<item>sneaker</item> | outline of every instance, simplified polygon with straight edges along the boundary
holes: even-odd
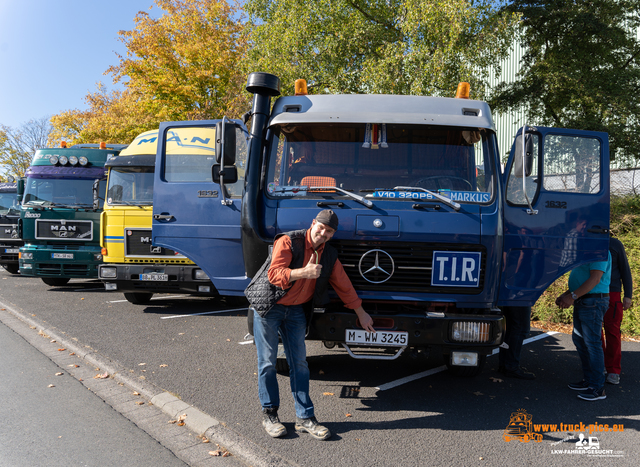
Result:
[[[590,388],[586,391],[582,392],[578,394],[578,398],[589,401],[594,401],[599,400],[606,399],[606,396],[604,388],[598,389],[598,390]]]
[[[283,424],[279,420],[277,413],[277,408],[263,408],[263,419],[262,424],[266,431],[270,436],[274,438],[278,438],[286,435],[287,431]]]
[[[620,375],[618,374],[612,373],[608,373],[606,378],[606,382],[610,384],[618,385],[620,381]]]
[[[330,431],[325,427],[318,423],[315,417],[303,419],[296,417],[295,430],[299,432],[306,432],[315,438],[320,440],[324,440],[328,439],[331,435]]]
[[[584,380],[581,381],[576,383],[570,383],[568,386],[570,389],[578,391],[584,391],[588,389],[589,389],[589,387],[588,383]]]

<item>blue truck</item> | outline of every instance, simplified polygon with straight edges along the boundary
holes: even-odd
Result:
[[[24,181],[15,182],[0,183],[0,265],[11,274],[17,274],[19,270],[18,264],[19,249],[23,243],[21,238],[19,229],[20,211],[19,190],[18,185],[24,188]]]
[[[102,263],[100,242],[100,218],[106,185],[105,162],[119,153],[127,145],[85,144],[68,147],[63,141],[60,148],[45,148],[37,150],[27,171],[20,221],[24,246],[20,247],[19,270],[21,275],[41,278],[44,283],[51,286],[64,286],[71,278],[88,279],[98,278],[98,265]]]
[[[336,296],[326,307],[310,310],[307,339],[321,341],[329,348],[340,345],[354,358],[395,359],[407,348],[414,353],[440,352],[451,371],[465,376],[480,373],[486,357],[502,343],[505,326],[503,307],[533,305],[551,283],[581,263],[604,259],[608,250],[609,206],[609,147],[606,133],[532,126],[525,126],[518,131],[506,165],[503,169],[494,124],[488,103],[469,99],[469,86],[462,82],[455,98],[385,95],[308,95],[305,81],[296,82],[296,95],[280,97],[279,78],[267,73],[251,73],[246,89],[254,96],[246,158],[237,159],[238,145],[231,137],[219,137],[220,153],[206,180],[174,182],[169,196],[154,192],[153,242],[180,252],[198,264],[211,278],[232,270],[237,294],[263,263],[276,234],[306,228],[320,209],[335,209],[341,224],[331,242],[377,330],[377,336],[364,333],[352,311],[344,308]],[[164,123],[160,129],[156,182],[168,187],[175,162],[163,151],[173,128],[183,125],[195,127],[209,123]],[[240,165],[244,173],[242,196],[225,203],[226,178],[211,175],[224,174],[231,179]],[[227,121],[223,134],[243,133],[239,122]],[[202,198],[200,193],[216,193],[216,199]],[[245,267],[237,266],[240,249]],[[229,271],[221,271],[221,264],[229,263]]]

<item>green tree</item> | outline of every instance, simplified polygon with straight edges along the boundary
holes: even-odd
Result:
[[[640,102],[636,96],[640,83],[640,42],[637,37],[640,26],[640,0],[515,0],[504,10],[521,14],[521,43],[525,50],[517,80],[510,83],[500,83],[490,101],[495,110],[504,112],[523,108],[530,122],[537,124],[609,132],[612,153],[629,161],[640,159]]]
[[[52,129],[48,116],[39,119],[31,120],[17,128],[0,125],[0,170],[4,173],[4,177],[11,176],[18,178],[23,177],[26,170],[30,165],[33,156],[38,149],[46,147],[50,133]]]
[[[511,44],[516,15],[496,10],[505,2],[485,0],[319,0],[312,2],[302,2],[294,0],[246,0],[245,9],[249,16],[249,38],[250,44],[244,71],[267,71],[280,76],[284,93],[292,93],[294,79],[305,78],[311,91],[338,93],[379,93],[452,96],[459,81],[470,81],[474,97],[483,97],[490,66],[497,67]]]

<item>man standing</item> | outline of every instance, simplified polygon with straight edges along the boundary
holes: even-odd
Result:
[[[612,260],[611,277],[609,296],[609,307],[604,317],[604,332],[602,336],[602,342],[605,366],[607,374],[606,383],[619,385],[621,369],[621,332],[620,328],[623,315],[623,311],[631,308],[633,286],[632,277],[624,246],[617,238],[611,237],[609,248]],[[621,301],[622,287],[624,287],[624,297]]]
[[[279,406],[279,392],[276,370],[277,349],[280,335],[290,369],[290,383],[296,411],[295,429],[299,432],[307,432],[316,439],[325,440],[331,436],[329,430],[317,422],[314,413],[314,407],[309,395],[309,381],[310,377],[306,356],[305,336],[307,324],[304,305],[322,306],[328,302],[328,285],[332,286],[347,308],[354,309],[361,325],[367,332],[375,332],[372,319],[363,309],[359,298],[337,257],[336,249],[325,243],[335,234],[338,227],[338,216],[331,210],[323,210],[316,216],[309,229],[290,232],[277,236],[272,253],[244,292],[254,310],[254,337],[258,358],[259,398],[263,411],[263,427],[272,438],[286,436],[286,428],[280,423],[277,413]]]
[[[581,360],[583,372],[583,381],[569,384],[569,388],[580,392],[577,397],[584,400],[594,401],[606,398],[604,387],[605,381],[604,370],[604,355],[601,342],[601,337],[603,318],[609,303],[609,287],[611,275],[611,256],[609,253],[607,261],[594,262],[581,265],[571,271],[568,284],[570,290],[557,297],[556,304],[562,308],[567,308],[573,305],[573,328],[572,339]]]

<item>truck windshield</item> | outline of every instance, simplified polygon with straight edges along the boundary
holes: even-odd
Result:
[[[5,215],[12,211],[17,210],[17,200],[16,193],[4,192],[6,193],[0,193],[0,215]]]
[[[486,204],[492,201],[495,190],[495,170],[493,161],[497,159],[497,147],[494,133],[486,129],[398,124],[352,124],[306,123],[302,124],[288,124],[272,127],[274,137],[269,151],[267,189],[269,194],[276,197],[289,196],[345,196],[338,190],[330,190],[335,187],[371,198],[410,199],[431,199],[430,191],[462,203]]]
[[[25,192],[23,200],[23,205],[31,207],[41,206],[48,207],[79,208],[92,208],[93,204],[93,194],[92,189],[94,180],[90,179],[73,179],[65,177],[63,178],[49,175],[45,177],[37,175],[28,177],[25,184]],[[101,181],[98,193],[104,194],[104,181]],[[100,209],[104,201],[100,198]]]
[[[154,167],[112,167],[109,174],[107,194],[107,203],[111,205],[123,204],[128,205],[152,205],[153,201],[153,197]]]

